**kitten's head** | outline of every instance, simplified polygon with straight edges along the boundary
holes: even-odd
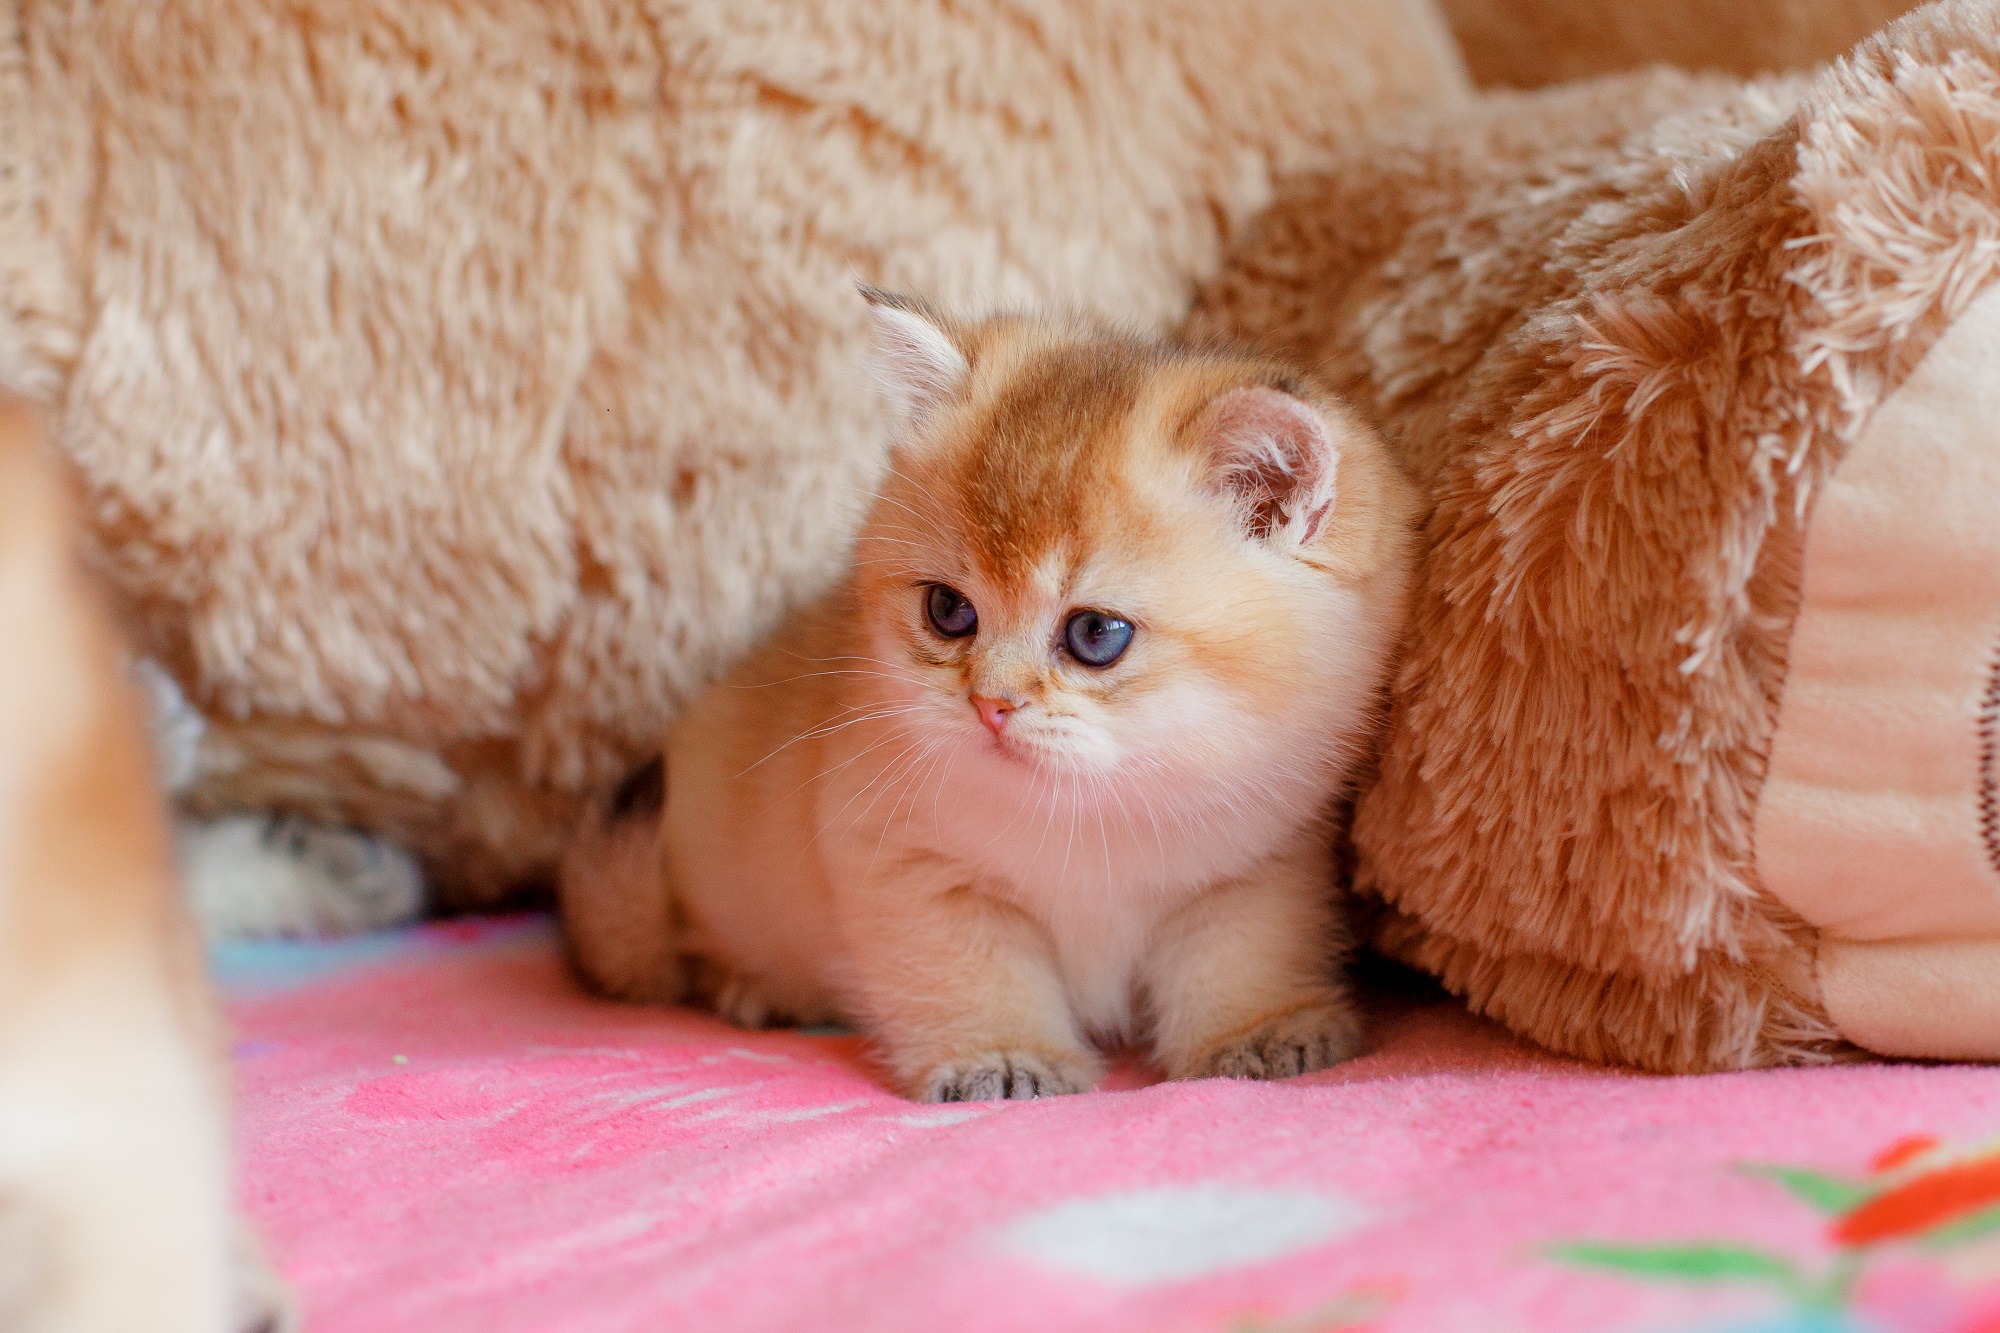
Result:
[[[1085,325],[1015,317],[959,323],[918,302],[871,292],[876,374],[900,419],[888,478],[866,521],[857,552],[857,591],[873,654],[909,728],[949,741],[998,773],[1076,780],[1126,778],[1175,786],[1289,772],[1307,778],[1346,760],[1373,707],[1399,626],[1408,558],[1408,489],[1372,433],[1335,400],[1272,361],[1123,338]]]

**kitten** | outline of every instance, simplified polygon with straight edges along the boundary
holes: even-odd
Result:
[[[643,774],[621,802],[633,811],[574,848],[563,886],[573,950],[587,975],[616,994],[666,999],[690,988],[737,1022],[857,1020],[877,1037],[903,1090],[931,1102],[1039,1096],[1088,1089],[1101,1072],[1091,1044],[1144,1037],[1169,1076],[1283,1077],[1319,1069],[1354,1052],[1358,1024],[1336,967],[1346,945],[1335,912],[1328,814],[1369,743],[1410,577],[1412,493],[1378,439],[1345,408],[1283,367],[1257,358],[1134,341],[1075,325],[1013,317],[963,324],[907,299],[870,293],[878,374],[901,419],[888,477],[865,520],[848,581],[697,701],[671,733],[658,825],[644,822],[658,775]]]

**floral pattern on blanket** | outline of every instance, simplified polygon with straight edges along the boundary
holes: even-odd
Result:
[[[1587,1067],[1530,1050],[1433,992],[1374,984],[1376,1051],[1328,1073],[1283,1084],[1163,1082],[1128,1062],[1097,1093],[1037,1103],[924,1107],[892,1095],[857,1037],[834,1033],[740,1033],[701,1015],[603,1004],[577,992],[546,922],[465,922],[337,944],[229,948],[215,960],[235,1026],[243,1197],[305,1301],[311,1333],[614,1333],[694,1328],[702,1333],[1065,1333],[2000,1333],[2000,1069],[1885,1064],[1663,1080]]]
[[[2000,1140],[1954,1150],[1928,1134],[1901,1138],[1875,1155],[1865,1176],[1838,1176],[1794,1166],[1748,1165],[1745,1173],[1767,1180],[1827,1219],[1821,1257],[1804,1259],[1754,1246],[1710,1240],[1640,1243],[1571,1242],[1553,1247],[1551,1258],[1578,1269],[1612,1273],[1643,1282],[1763,1288],[1783,1314],[1753,1327],[1774,1330],[1948,1330],[1952,1333],[2000,1333]]]

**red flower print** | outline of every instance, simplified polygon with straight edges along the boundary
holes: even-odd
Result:
[[[1872,1197],[1837,1219],[1831,1231],[1832,1238],[1841,1245],[1858,1246],[1918,1235],[2000,1203],[2000,1156],[1990,1156],[1952,1163],[1924,1173]]]
[[[1906,1164],[1939,1146],[1940,1142],[1936,1137],[1928,1135],[1913,1135],[1896,1141],[1876,1155],[1869,1165],[1871,1172],[1879,1174],[1888,1172]]]

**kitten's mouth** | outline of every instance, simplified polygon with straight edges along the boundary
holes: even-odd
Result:
[[[1022,767],[1040,771],[1087,773],[1094,771],[1092,765],[1070,745],[1064,744],[1065,737],[1061,733],[1032,735],[1009,728],[988,738],[993,752]]]
[[[991,750],[1005,757],[1021,762],[1028,762],[1035,758],[1036,748],[1025,742],[1017,732],[1009,730],[987,736]]]
[[[1015,725],[984,736],[991,752],[1015,763],[1032,766],[1037,765],[1049,756],[1046,747],[1036,739],[1032,739]]]

